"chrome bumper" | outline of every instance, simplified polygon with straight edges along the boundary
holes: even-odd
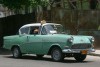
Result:
[[[95,52],[95,49],[91,48],[92,49],[65,49],[61,51],[64,53],[81,53],[82,50],[87,50],[87,52],[88,54],[92,52]]]

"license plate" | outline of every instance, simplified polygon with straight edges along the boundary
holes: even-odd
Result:
[[[87,50],[83,50],[82,49],[81,54],[87,54]]]

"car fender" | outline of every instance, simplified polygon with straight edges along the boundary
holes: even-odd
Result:
[[[60,45],[61,44],[55,43],[51,45],[48,51],[48,55],[50,55],[51,51],[54,47],[58,47],[58,48],[62,49]]]
[[[18,44],[14,45],[12,45],[11,48],[11,52],[14,47],[19,47],[20,49],[20,45]]]

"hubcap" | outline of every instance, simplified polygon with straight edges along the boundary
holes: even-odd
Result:
[[[13,55],[14,53],[14,57],[18,57],[18,53],[19,53],[17,48],[15,48],[14,51]]]
[[[53,57],[55,60],[59,60],[61,56],[59,51],[58,50],[54,50],[53,53]]]

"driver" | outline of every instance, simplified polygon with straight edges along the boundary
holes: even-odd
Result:
[[[34,34],[38,34],[39,30],[37,28],[34,30]]]

